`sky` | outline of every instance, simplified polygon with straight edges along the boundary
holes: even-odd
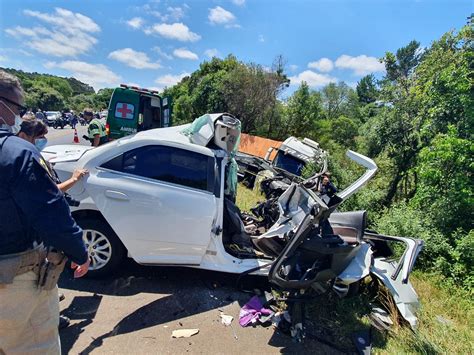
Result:
[[[172,85],[199,68],[200,63],[214,57],[224,58],[231,53],[244,63],[254,63],[270,68],[277,55],[282,55],[285,61],[285,71],[292,82],[287,92],[292,92],[304,81],[315,90],[331,82],[344,81],[352,87],[365,75],[372,73],[377,76],[384,75],[384,65],[378,60],[388,51],[394,52],[414,39],[426,47],[448,30],[457,30],[467,23],[467,17],[473,13],[473,1],[455,0],[312,0],[148,0],[136,1],[112,0],[0,0],[0,67],[4,67],[76,78],[98,89],[117,86],[122,83],[159,90]]]

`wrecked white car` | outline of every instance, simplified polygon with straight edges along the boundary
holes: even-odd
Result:
[[[335,211],[338,205],[364,185],[378,169],[372,160],[354,152],[348,151],[349,157],[366,168],[365,174],[331,201],[295,182],[272,204],[277,211],[269,228],[255,228],[255,220],[243,218],[232,201],[236,179],[236,166],[233,156],[238,145],[241,123],[229,114],[203,115],[191,125],[149,130],[125,137],[96,148],[81,146],[53,146],[45,149],[44,155],[52,163],[60,178],[67,179],[76,167],[89,169],[89,176],[74,186],[70,193],[81,205],[72,209],[74,217],[82,228],[92,262],[89,276],[107,275],[117,268],[126,255],[142,265],[178,265],[234,273],[249,273],[267,275],[272,283],[286,290],[317,289],[329,283],[341,295],[346,294],[352,285],[370,275],[379,278],[390,290],[403,317],[413,326],[417,322],[414,313],[418,303],[417,298],[408,278],[423,242],[415,239],[385,236],[366,232],[366,211],[339,213]],[[387,244],[389,240],[405,243],[406,249],[400,260],[391,260]]]

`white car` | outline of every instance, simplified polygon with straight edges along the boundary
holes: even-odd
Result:
[[[416,293],[407,279],[423,243],[416,239],[383,236],[365,231],[365,212],[334,213],[335,207],[363,186],[373,175],[377,168],[372,160],[349,150],[348,156],[367,169],[364,175],[340,194],[337,204],[332,206],[301,184],[293,184],[278,200],[279,215],[272,226],[262,233],[256,232],[249,233],[231,201],[225,198],[231,154],[237,142],[231,116],[224,114],[213,114],[200,121],[207,124],[195,126],[186,125],[145,131],[113,141],[96,148],[81,146],[54,146],[45,148],[44,155],[51,162],[61,179],[67,179],[75,168],[87,168],[89,176],[77,183],[70,192],[73,198],[80,201],[80,206],[72,209],[73,216],[84,231],[84,237],[92,262],[89,274],[99,276],[112,272],[126,255],[142,265],[178,265],[234,273],[252,272],[256,274],[269,275],[271,281],[283,288],[304,288],[333,279],[335,290],[342,294],[349,292],[350,286],[370,274],[382,280],[392,292],[402,314],[413,326],[416,321],[414,313],[418,303]],[[408,247],[398,263],[388,259],[388,254],[374,247],[389,240],[404,242]],[[320,228],[329,218],[334,230],[331,235],[324,235]]]

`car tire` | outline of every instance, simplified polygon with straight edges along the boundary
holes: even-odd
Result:
[[[83,219],[76,221],[83,230],[83,239],[88,250],[91,261],[88,272],[86,276],[91,278],[109,276],[115,272],[126,254],[126,249],[110,226],[105,222],[101,220]]]

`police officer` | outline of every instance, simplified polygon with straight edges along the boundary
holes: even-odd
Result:
[[[0,354],[18,353],[39,354],[60,354],[58,330],[59,312],[58,291],[56,283],[65,261],[62,253],[53,252],[52,248],[63,252],[71,261],[75,277],[81,277],[87,273],[89,265],[88,254],[82,239],[82,231],[72,218],[68,204],[45,168],[45,163],[36,147],[29,142],[14,135],[18,132],[21,124],[20,111],[23,107],[23,94],[21,86],[17,78],[0,70],[0,316]]]
[[[93,112],[89,109],[85,109],[83,115],[85,120],[89,123],[88,132],[88,138],[92,146],[96,147],[105,143],[108,141],[104,125],[98,118],[94,118]]]

